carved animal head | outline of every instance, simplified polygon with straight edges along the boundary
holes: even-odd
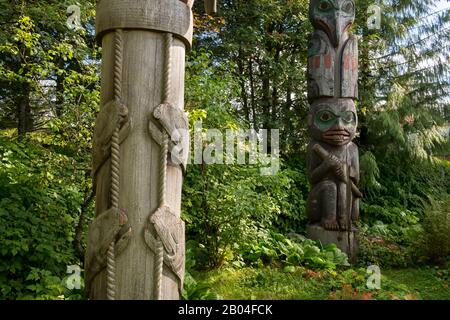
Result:
[[[353,0],[310,0],[309,16],[313,26],[327,33],[330,40],[334,47],[338,47],[340,41],[342,37],[353,23],[355,16],[355,6]]]
[[[334,98],[322,98],[324,99],[319,99],[312,103],[308,117],[308,124],[311,135],[315,140],[324,142],[330,145],[341,146],[348,144],[355,137],[357,126],[357,116],[355,104],[352,99]]]

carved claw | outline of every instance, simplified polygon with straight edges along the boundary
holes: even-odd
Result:
[[[150,133],[153,139],[161,146],[163,138],[162,134],[164,130],[169,136],[169,151],[171,155],[170,160],[176,165],[181,165],[183,172],[185,172],[188,157],[189,147],[189,143],[188,122],[186,114],[180,109],[169,103],[163,103],[156,107],[153,112],[153,117],[149,117],[149,124],[148,124]],[[155,119],[163,130],[162,132],[154,122]]]
[[[181,142],[182,136],[180,130],[188,130],[188,122],[186,114],[180,109],[176,107],[169,103],[164,103],[155,108],[153,115],[155,119],[159,120],[161,125],[170,137],[172,141],[176,144]]]
[[[181,219],[176,216],[168,206],[163,206],[157,210],[154,214],[150,216],[150,221],[154,226],[160,238],[163,243],[165,250],[170,256],[177,252],[178,245],[180,244],[181,233],[182,223]]]
[[[184,269],[184,222],[172,212],[171,208],[167,206],[159,207],[149,218],[149,221],[153,226],[156,232],[157,238],[147,227],[144,232],[144,238],[146,243],[153,252],[156,252],[156,245],[158,241],[162,242],[164,249],[164,262],[174,273],[179,279],[181,284],[183,279]]]
[[[92,174],[94,178],[98,170],[108,158],[110,156],[111,144],[111,138],[115,129],[116,129],[118,124],[120,129],[119,136],[119,143],[121,144],[127,137],[131,129],[131,121],[128,115],[129,111],[127,107],[122,102],[115,100],[111,100],[103,106],[97,116],[93,139],[93,165]]]
[[[122,230],[128,222],[128,219],[124,211],[114,208],[110,208],[96,217],[89,227],[88,238],[88,245],[86,255],[86,269],[88,276],[86,279],[86,287],[89,293],[91,282],[100,271],[103,270],[106,265],[106,260],[107,252],[111,242],[116,241],[116,246],[115,251],[117,256],[121,252],[122,252],[128,243],[132,229],[128,225],[128,230]],[[117,241],[117,236],[120,239]]]

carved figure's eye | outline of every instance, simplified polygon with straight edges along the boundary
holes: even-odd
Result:
[[[352,1],[347,1],[341,6],[343,7],[341,7],[343,11],[349,14],[353,14],[354,10],[354,5]]]
[[[344,112],[341,116],[344,122],[349,123],[350,123],[354,122],[355,118],[354,113],[351,111],[348,111]]]
[[[326,0],[320,1],[318,8],[320,11],[328,11],[333,8],[333,5],[329,2],[331,1]]]
[[[336,123],[337,117],[331,110],[323,109],[319,111],[315,114],[314,121],[314,125],[320,130],[326,130],[333,126]]]
[[[320,113],[319,117],[320,121],[324,122],[328,122],[333,119],[335,118],[333,114],[331,112],[327,111],[324,111]]]

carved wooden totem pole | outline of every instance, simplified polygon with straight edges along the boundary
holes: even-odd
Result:
[[[180,218],[182,175],[186,167],[189,146],[188,123],[184,110],[184,74],[185,52],[191,45],[193,20],[191,9],[194,0],[98,0],[97,5],[96,33],[103,50],[101,96],[101,106],[94,133],[93,168],[94,189],[96,194],[96,217],[89,227],[87,252],[85,259],[85,286],[90,299],[179,299],[183,284],[184,270],[184,223]],[[205,7],[215,9],[215,0],[206,0]]]
[[[359,164],[358,147],[352,141],[355,135],[357,126],[357,115],[354,101],[358,96],[358,59],[357,36],[349,35],[348,30],[354,21],[355,7],[353,0],[310,0],[309,17],[315,29],[310,39],[308,50],[308,97],[310,104],[308,123],[311,139],[307,152],[307,167],[311,190],[308,198],[307,209],[309,219],[308,236],[323,243],[334,243],[342,250],[348,254],[351,261],[356,260],[357,246],[355,221],[359,218],[359,199],[362,195],[356,186],[359,180]]]

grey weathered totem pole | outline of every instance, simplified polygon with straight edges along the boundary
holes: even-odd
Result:
[[[87,250],[85,260],[85,286],[90,299],[179,299],[183,284],[184,270],[184,223],[180,218],[182,180],[186,165],[189,146],[188,123],[184,110],[184,81],[185,51],[191,47],[193,21],[191,9],[194,0],[98,0],[97,5],[96,32],[103,53],[101,73],[101,105],[94,132],[93,161],[92,175],[96,199],[95,218],[89,228]],[[210,11],[215,9],[216,0],[205,0],[205,8]]]
[[[311,191],[308,198],[307,209],[309,219],[308,236],[323,243],[334,243],[342,250],[348,254],[351,261],[355,260],[357,252],[357,230],[355,223],[359,217],[359,200],[362,196],[357,187],[359,179],[359,164],[358,147],[352,141],[356,134],[357,116],[354,100],[358,98],[358,56],[357,37],[349,34],[348,30],[354,21],[355,7],[353,0],[310,0],[309,15],[314,31],[309,41],[308,54],[308,97],[310,104],[308,123],[311,139],[307,151],[307,168]]]

